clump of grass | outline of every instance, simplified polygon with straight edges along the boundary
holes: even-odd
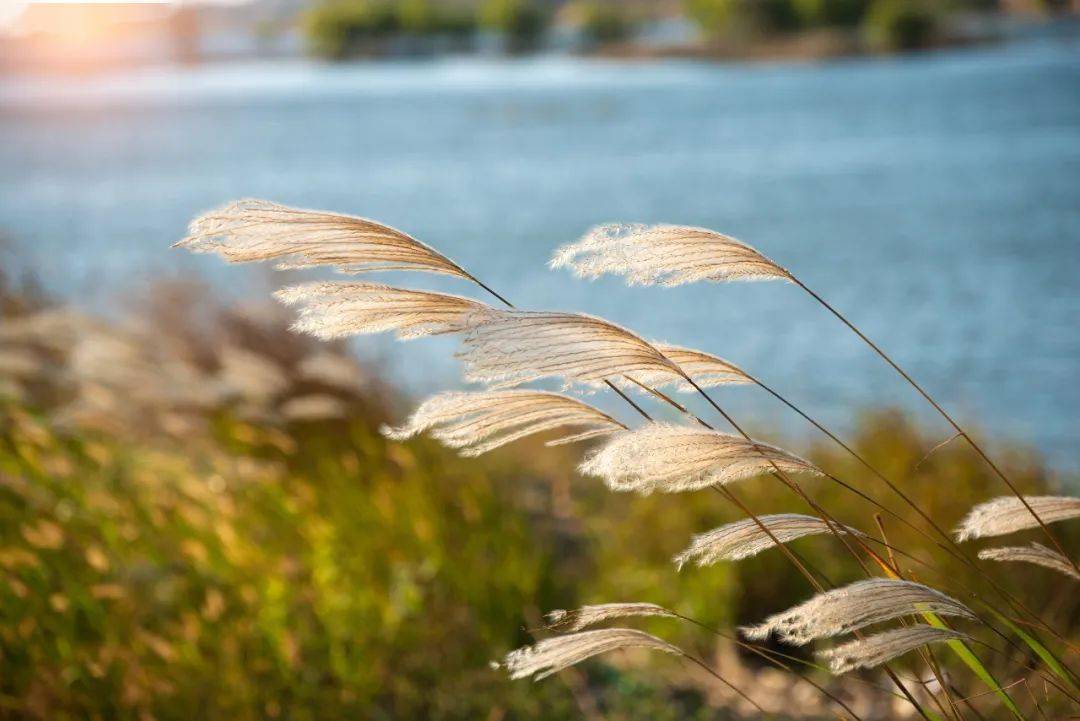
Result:
[[[949,583],[938,564],[885,539],[854,534],[788,474],[805,471],[831,480],[929,539],[931,534],[847,482],[790,453],[751,438],[731,415],[671,356],[630,331],[598,318],[570,313],[486,310],[464,316],[462,360],[466,363],[466,379],[499,388],[516,386],[546,378],[559,378],[568,384],[610,388],[647,422],[639,429],[621,431],[582,464],[582,471],[602,477],[615,489],[685,491],[713,487],[744,513],[819,594],[790,613],[776,615],[752,633],[757,639],[778,623],[807,630],[786,637],[799,642],[854,631],[859,640],[838,649],[831,658],[834,672],[880,664],[891,682],[916,712],[929,719],[931,712],[887,663],[915,647],[939,683],[941,694],[929,698],[945,715],[958,715],[956,702],[927,644],[942,640],[1015,717],[1025,714],[963,640],[968,637],[945,629],[941,614],[960,616],[1012,643],[991,620],[934,588],[905,580],[898,556]],[[715,231],[677,226],[605,226],[557,252],[552,266],[569,266],[585,278],[613,272],[636,284],[678,284],[702,280],[784,280],[797,286],[845,324],[930,404],[1001,480],[1058,549],[1060,558],[1077,567],[1015,484],[941,405],[874,342],[793,274],[752,247]],[[285,264],[327,264],[349,272],[377,269],[433,271],[469,280],[509,307],[510,303],[459,266],[408,235],[363,219],[287,209],[251,201],[195,221],[191,238],[182,242],[213,250],[231,260],[298,259]],[[801,499],[854,559],[868,580],[828,592],[831,580],[785,546],[768,525],[725,486],[730,481],[770,474]],[[668,646],[652,636],[614,629],[547,639],[509,659],[543,659],[536,669],[555,672],[602,652],[632,645]],[[963,554],[920,505],[845,443],[771,388],[757,384],[793,409],[869,469],[951,545],[936,544],[954,560],[975,569],[1012,610],[1063,641],[1063,636]],[[700,395],[737,434],[724,434],[655,387],[671,381]],[[653,423],[652,416],[618,387],[627,381],[687,416],[697,427]],[[864,626],[907,616],[926,619],[932,628],[904,627],[863,640],[859,632]],[[1059,663],[1035,672],[1071,699],[1070,693],[1044,672],[1062,676]],[[752,376],[716,357],[727,377],[756,382]],[[412,307],[406,302],[396,309],[392,298],[383,312],[392,319]],[[730,683],[691,655],[674,651],[708,669],[725,685]],[[309,322],[336,309],[315,307]],[[694,363],[706,359],[672,348]],[[958,590],[985,603],[977,593],[966,587]]]

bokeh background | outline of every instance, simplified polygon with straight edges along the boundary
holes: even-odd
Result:
[[[8,3],[0,14],[0,512],[1,716],[16,718],[639,718],[724,718],[747,710],[684,668],[629,656],[538,685],[506,682],[485,663],[527,640],[543,611],[586,601],[645,600],[671,604],[725,628],[802,598],[808,589],[775,558],[677,575],[667,559],[696,534],[734,516],[709,497],[623,498],[574,475],[575,451],[523,444],[473,462],[424,441],[388,445],[376,431],[430,391],[462,387],[449,339],[397,345],[382,337],[325,345],[289,334],[287,313],[269,304],[269,291],[298,277],[170,250],[194,214],[246,196],[370,216],[431,243],[522,307],[594,312],[657,339],[703,348],[740,364],[851,439],[952,525],[972,503],[1002,492],[964,449],[948,445],[925,456],[950,434],[864,346],[796,289],[772,283],[631,289],[616,281],[584,282],[545,268],[552,251],[600,222],[673,222],[714,228],[753,243],[843,310],[991,444],[1029,491],[1077,487],[1080,249],[1080,26],[1069,3],[816,0],[639,2],[263,0],[240,4]],[[691,645],[795,715],[824,716],[816,698],[706,634],[657,622],[650,628]],[[723,401],[761,435],[861,476],[779,405],[751,389],[732,389]],[[760,481],[745,493],[760,511],[803,510]],[[829,543],[804,542],[838,580],[857,575]],[[881,718],[899,710],[856,684],[842,690]],[[820,497],[869,524],[869,510],[825,486]],[[451,281],[409,277],[406,284],[469,293]],[[1069,619],[1077,602],[1064,594],[1046,612]]]

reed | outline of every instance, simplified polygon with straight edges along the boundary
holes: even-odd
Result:
[[[964,642],[971,637],[944,626],[943,615],[967,621],[1013,642],[988,621],[949,593],[903,578],[896,556],[911,559],[940,575],[934,564],[838,520],[790,475],[828,478],[915,527],[855,487],[794,454],[751,437],[705,389],[732,384],[756,384],[793,409],[856,458],[910,505],[947,542],[936,546],[969,563],[954,547],[958,541],[1038,526],[1053,540],[1045,523],[1079,516],[1075,498],[1023,497],[971,437],[927,393],[867,337],[790,272],[749,245],[710,230],[677,226],[603,226],[556,252],[551,267],[570,267],[582,278],[616,273],[636,285],[675,285],[703,280],[783,280],[802,288],[847,325],[929,401],[1017,495],[976,510],[962,525],[956,542],[918,504],[834,434],[749,373],[718,356],[666,343],[651,343],[627,329],[603,319],[575,313],[520,310],[459,265],[408,234],[364,218],[288,208],[263,201],[240,201],[196,219],[181,245],[195,251],[217,253],[230,262],[273,261],[284,268],[324,265],[349,274],[378,270],[409,270],[439,273],[471,282],[508,306],[499,310],[470,298],[369,283],[315,283],[284,289],[278,299],[302,306],[295,329],[324,339],[394,330],[400,339],[440,334],[459,335],[466,380],[488,386],[477,393],[444,393],[424,402],[403,426],[383,429],[390,438],[404,439],[425,431],[467,455],[477,455],[530,435],[569,427],[577,429],[552,443],[607,437],[580,465],[581,473],[603,479],[610,489],[644,494],[715,488],[749,517],[698,536],[674,560],[705,566],[722,560],[739,561],[777,546],[818,592],[812,599],[742,631],[752,641],[774,634],[783,642],[798,645],[851,632],[857,639],[822,653],[834,674],[880,666],[915,711],[929,720],[933,716],[888,663],[916,648],[940,682],[943,673],[928,645],[945,642],[1012,715],[1024,719],[1023,711]],[[607,603],[551,613],[548,631],[559,634],[508,654],[499,665],[513,678],[543,678],[601,654],[627,648],[644,648],[677,655],[698,665],[760,710],[754,700],[699,658],[651,634],[627,628],[584,629],[609,620],[639,617],[689,618],[650,603]],[[787,545],[804,536],[833,535],[860,565],[868,579],[831,590]],[[752,514],[727,485],[764,475],[775,476],[816,514]],[[634,428],[570,396],[518,387],[546,379],[562,380],[567,390],[611,389],[645,420]],[[736,432],[723,434],[664,392],[664,388],[698,393]],[[696,426],[659,423],[627,393],[639,390],[685,414]],[[1036,555],[1057,570],[1076,566],[1064,553],[1033,545],[1021,559],[1017,549],[999,549],[995,560],[1031,560]],[[1048,674],[1072,683],[1052,652],[1040,645]],[[944,683],[934,702],[946,715],[961,716]],[[866,627],[898,619],[905,626],[863,637]],[[907,625],[907,618],[924,618],[930,625]],[[872,541],[888,549],[884,556],[870,547]],[[1016,610],[1008,591],[993,585]]]

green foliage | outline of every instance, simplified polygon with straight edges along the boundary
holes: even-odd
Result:
[[[622,5],[614,2],[593,0],[579,5],[581,15],[582,31],[587,39],[593,43],[602,44],[623,41],[632,36],[636,28],[635,20]]]
[[[544,32],[550,19],[547,13],[533,0],[485,0],[481,6],[479,16],[481,26],[503,34],[508,38],[512,50],[523,50],[535,46]]]
[[[939,22],[938,15],[931,4],[918,0],[877,0],[871,8],[864,22],[864,30],[870,44],[877,49],[891,51],[916,49],[928,46],[932,41]]]
[[[302,18],[302,29],[312,54],[330,59],[342,59],[357,54],[371,51],[375,43],[397,35],[427,36],[432,35],[466,35],[476,30],[477,20],[471,8],[438,4],[430,0],[324,0],[305,12]]]
[[[684,7],[687,15],[699,25],[704,33],[711,37],[727,36],[732,37],[747,34],[759,34],[790,31],[799,28],[799,19],[794,0],[684,0]]]
[[[854,27],[863,19],[870,5],[870,0],[795,0],[796,9],[801,22],[807,26],[837,26]]]

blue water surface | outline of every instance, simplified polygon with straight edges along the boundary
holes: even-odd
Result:
[[[147,70],[91,79],[0,78],[0,231],[15,241],[19,259],[59,294],[91,305],[147,279],[188,273],[204,277],[231,297],[265,293],[266,273],[168,249],[193,214],[235,197],[251,196],[366,215],[400,227],[437,246],[523,307],[595,312],[656,338],[705,348],[745,366],[828,423],[845,430],[863,407],[893,404],[919,412],[942,439],[949,433],[896,377],[846,330],[793,286],[769,283],[626,289],[618,280],[584,282],[544,267],[552,250],[600,221],[676,222],[716,228],[752,243],[788,267],[859,324],[963,419],[992,435],[1035,443],[1063,470],[1080,467],[1080,334],[1080,55],[1075,41],[1050,40],[893,59],[866,59],[806,65],[720,65],[685,62],[630,63],[559,58],[506,61],[458,59],[335,66],[299,62]],[[418,341],[402,348],[384,339],[362,339],[360,352],[384,358],[389,373],[416,393],[459,384],[452,341]],[[716,395],[766,437],[809,438],[813,435],[772,400],[748,389],[725,389]],[[469,293],[465,285],[429,277],[396,281]]]

